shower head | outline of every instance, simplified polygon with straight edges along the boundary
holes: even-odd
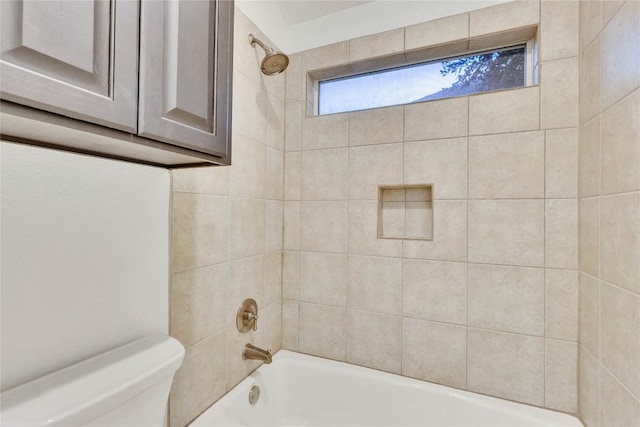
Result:
[[[269,76],[278,74],[285,70],[289,63],[289,58],[284,53],[276,51],[272,48],[267,46],[252,34],[249,34],[249,41],[254,48],[257,43],[265,52],[265,56],[261,63],[261,70],[264,74]]]

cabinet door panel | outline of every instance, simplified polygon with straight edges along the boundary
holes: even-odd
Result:
[[[137,56],[138,7],[136,2],[115,0],[79,1],[52,0],[44,1],[21,1],[0,1],[2,20],[1,64],[2,80],[0,87],[3,99],[128,131],[136,131]]]
[[[225,0],[173,0],[164,2],[143,1],[141,15],[141,62],[139,116],[139,135],[223,157],[229,155],[231,64],[233,2]]]

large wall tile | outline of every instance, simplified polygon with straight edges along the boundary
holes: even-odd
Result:
[[[348,308],[388,314],[401,315],[403,281],[402,258],[388,258],[361,256],[349,256],[348,275]]]
[[[301,203],[298,201],[288,201],[284,203],[284,213],[283,222],[284,226],[283,239],[283,249],[288,250],[300,250],[300,235],[301,231],[300,227],[301,213]]]
[[[285,299],[284,298],[282,306],[282,344],[283,348],[288,350],[297,351],[298,347],[299,321],[298,322],[299,302]]]
[[[640,192],[630,194],[604,197],[600,198],[600,246],[601,278],[630,290],[636,293],[640,293]]]
[[[577,128],[569,128],[565,129],[546,130],[546,137],[545,172],[546,176],[545,181],[545,195],[549,198],[573,198],[577,197],[578,191],[578,132]]]
[[[540,104],[539,87],[535,86],[519,89],[515,89],[475,95],[469,97],[469,135],[477,135],[538,130],[540,122]]]
[[[601,371],[600,393],[601,399],[601,426],[606,427],[629,426],[636,426],[640,425],[640,401],[621,385],[619,381],[609,374],[607,370],[603,369]]]
[[[288,103],[303,101],[302,78],[302,56],[300,53],[297,53],[289,55],[289,64],[285,72],[285,102]]]
[[[348,252],[352,255],[364,255],[402,257],[402,247],[403,241],[398,239],[386,239],[378,238],[378,201],[350,201],[348,211]]]
[[[349,113],[349,146],[371,145],[387,143],[402,142],[404,130],[403,125],[403,114],[404,110],[402,106],[394,106],[392,107],[382,108],[353,112]]]
[[[282,293],[284,299],[297,300],[299,299],[299,266],[300,252],[296,251],[284,251],[283,256],[283,272]]]
[[[171,335],[180,341],[183,345],[187,347],[223,329],[226,325],[226,321],[229,274],[229,265],[224,263],[195,270],[187,271],[173,275],[171,289],[171,331]]]
[[[300,252],[300,300],[313,303],[340,306],[346,306],[347,284],[347,256],[340,254],[334,254],[307,252]]]
[[[284,154],[282,150],[268,146],[266,148],[266,171],[265,190],[264,197],[268,199],[277,200],[283,200],[284,188],[283,189],[284,171]]]
[[[467,261],[467,200],[435,200],[433,203],[433,240],[429,241],[413,240],[405,240],[402,242],[403,246],[403,254],[405,258],[412,258],[438,260],[453,261]]]
[[[439,139],[459,137],[467,135],[468,125],[468,97],[454,98],[409,104],[404,107],[404,141],[410,141]]]
[[[282,279],[283,267],[283,253],[279,251],[266,254],[265,257],[265,273],[263,297],[265,305],[270,305],[281,301],[282,297],[282,285],[283,277]]]
[[[484,34],[492,33],[525,26],[535,25],[539,22],[540,16],[540,1],[521,0],[519,1],[509,2],[490,7],[475,10],[470,13],[470,36],[472,37]],[[495,18],[500,16],[500,19]]]
[[[265,232],[265,252],[281,251],[283,247],[283,228],[284,204],[282,201],[266,200],[266,207]]]
[[[599,259],[600,255],[599,242],[599,238],[600,230],[599,221],[600,199],[581,199],[579,205],[579,258],[580,270],[597,277],[599,275],[600,263]]]
[[[467,138],[452,139],[404,143],[404,184],[433,184],[433,199],[464,199],[467,195]]]
[[[640,119],[640,88],[631,95],[626,97],[601,114],[601,154],[602,194],[607,194],[640,190]]]
[[[233,324],[236,315],[237,309],[244,300],[248,298],[255,299],[259,307],[264,306],[265,260],[265,255],[258,256],[229,262],[229,290],[228,288],[229,302],[227,305],[227,313],[226,317],[228,324]]]
[[[354,147],[349,149],[349,177],[348,182],[349,186],[348,191],[350,200],[359,199],[378,200],[378,187],[381,185],[397,185],[402,183],[403,178],[402,174],[403,166],[403,144],[386,144],[374,146]]]
[[[542,336],[544,335],[544,269],[473,264],[469,264],[468,289],[468,325],[488,329]]]
[[[636,396],[640,395],[640,344],[640,297],[611,285],[601,283],[601,325],[602,329],[601,338],[601,363],[610,371]]]
[[[403,271],[402,275],[403,315],[423,319],[465,325],[467,318],[467,265],[463,263],[444,262],[409,259],[405,259],[403,263]]]
[[[579,350],[579,413],[582,420],[587,427],[600,426],[600,374],[601,370],[598,361],[587,351],[582,346]]]
[[[257,346],[268,349],[274,354],[282,348],[282,300],[278,300],[270,304],[260,308],[261,316],[260,318],[261,322],[261,329],[255,342]]]
[[[601,78],[600,74],[601,70],[601,38],[597,37],[594,42],[590,44],[588,48],[583,51],[580,57],[580,95],[579,99],[580,109],[580,124],[584,123],[590,120],[601,112]],[[583,3],[592,3],[590,2],[580,2]]]
[[[295,151],[297,152],[287,152],[284,156],[284,190],[283,192],[284,200],[300,200],[301,194],[301,152]]]
[[[338,307],[319,305],[304,303],[300,303],[299,312],[299,351],[327,358],[344,361],[346,357],[346,309]]]
[[[172,183],[173,192],[195,193],[225,196],[229,194],[230,178],[230,167],[221,167],[175,169],[171,171]]]
[[[468,353],[473,356],[468,358],[468,390],[540,406],[544,405],[544,341],[542,337],[538,337],[468,328]]]
[[[599,357],[600,351],[600,285],[598,280],[586,274],[581,272],[579,279],[579,343],[594,356]]]
[[[350,40],[349,45],[349,60],[352,62],[369,59],[374,57],[393,54],[404,50],[404,28],[399,28],[393,30],[387,31]]]
[[[303,102],[295,102],[286,104],[285,109],[285,151],[297,151],[301,149],[302,127],[302,122],[304,115],[304,106]]]
[[[402,325],[400,317],[383,314],[352,310],[347,310],[347,362],[372,368],[399,374],[401,370],[401,333]]]
[[[579,1],[540,1],[541,13],[541,40],[540,53],[542,61],[578,56],[579,52]]]
[[[347,63],[349,60],[349,41],[345,41],[308,50],[302,53],[302,65],[303,73],[312,70],[326,68]]]
[[[301,159],[301,200],[346,200],[348,193],[348,185],[347,181],[348,173],[348,148],[340,149],[318,150],[303,152]]]
[[[266,168],[266,147],[263,143],[256,142],[247,138],[239,137],[234,139],[233,152],[234,165],[231,169],[230,196],[241,197],[265,198]]]
[[[579,152],[579,193],[580,197],[586,197],[595,196],[600,194],[600,115],[596,117],[581,127],[580,131]]]
[[[228,199],[221,197],[200,195],[184,193],[173,193],[172,225],[172,269],[173,273],[222,262],[228,259],[227,249],[229,236],[229,204]]]
[[[540,126],[544,129],[559,128],[577,126],[579,118],[579,62],[577,57],[541,62],[540,85],[540,101],[541,107]]]
[[[580,43],[581,51],[583,51],[600,32],[602,27],[602,0],[580,1]]]
[[[630,54],[630,52],[640,52],[640,1],[627,1],[602,31],[602,108],[607,108],[640,86],[640,55]]]
[[[226,342],[226,329],[216,334],[211,336],[186,349],[185,357],[180,369],[176,373],[172,386],[169,403],[170,425],[175,426],[181,426],[186,425],[226,392],[226,385],[224,380],[227,361]]]
[[[514,133],[473,137],[469,138],[469,198],[543,198],[545,191],[545,137],[544,132]]]
[[[607,0],[602,2],[602,26],[604,27],[610,20],[616,14],[620,8],[625,2],[625,0]]]
[[[267,119],[267,128],[266,137],[264,140],[268,147],[277,150],[281,152],[285,150],[286,107],[283,98],[282,89],[277,89],[277,96],[272,92],[268,94],[267,100],[264,105],[264,113]],[[280,75],[277,79],[269,79],[268,82],[278,82],[281,87],[284,83],[284,76]],[[281,184],[278,188],[282,189]]]
[[[402,328],[402,375],[459,388],[465,388],[467,381],[466,362],[467,346],[466,342],[467,336],[466,328],[462,326],[404,318]]]
[[[471,200],[469,204],[469,261],[474,262],[532,266],[544,266],[544,200]]]
[[[578,201],[575,199],[547,199],[546,203],[545,254],[547,267],[557,268],[578,269]]]
[[[578,338],[579,287],[578,271],[566,270],[547,269],[545,273],[545,337],[577,342]]]
[[[233,119],[232,126],[232,131],[234,136],[241,136],[249,138],[255,141],[261,141],[265,137],[267,129],[266,118],[263,113],[263,105],[266,101],[267,97],[266,91],[261,90],[261,83],[250,78],[239,72],[235,72],[233,76],[233,94],[232,115]],[[236,159],[236,147],[235,141],[232,147],[232,157]],[[250,120],[241,120],[242,117],[250,117]]]
[[[301,137],[301,144],[302,150],[348,147],[349,131],[349,114],[343,113],[341,114],[335,114],[311,117],[302,118]]]
[[[405,49],[408,50],[416,49],[469,38],[469,13],[464,13],[410,26],[405,28]]]
[[[266,236],[265,232],[266,204],[264,200],[250,199],[242,199],[230,198],[230,229],[229,252],[230,259],[235,259],[257,255],[265,252],[265,242]]]
[[[545,407],[569,413],[576,413],[578,401],[578,380],[577,376],[578,368],[578,354],[577,343],[552,340],[545,340]]]
[[[242,359],[242,353],[247,342],[253,343],[259,346],[262,344],[257,341],[262,333],[262,328],[258,331],[251,331],[247,333],[242,333],[233,325],[226,329],[227,334],[226,345],[227,350],[226,383],[227,390],[230,390],[243,380],[248,375],[263,363],[257,360],[246,360]]]
[[[347,247],[347,202],[309,202],[301,202],[301,218],[300,249],[306,251],[346,253]]]

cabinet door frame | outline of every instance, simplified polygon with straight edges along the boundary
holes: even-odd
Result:
[[[128,0],[109,0],[109,58],[108,93],[104,94],[94,92],[57,78],[33,71],[0,58],[0,97],[9,101],[93,123],[129,132],[137,132],[138,65],[139,27],[139,2]],[[23,1],[2,1],[5,17],[7,21],[3,23],[4,31],[10,31],[7,27],[10,23],[7,14],[11,8],[22,8]],[[23,36],[15,30],[17,38]],[[21,10],[10,10],[19,14]]]
[[[168,36],[166,18],[171,13],[165,8],[178,7],[179,0],[164,2],[143,0],[141,10],[140,79],[138,130],[140,136],[162,141],[174,145],[221,157],[226,164],[230,161],[231,149],[231,115],[233,36],[233,20],[234,4],[233,0],[209,0],[215,6],[214,34],[206,34],[202,36],[212,37],[215,48],[212,52],[213,67],[209,82],[203,82],[203,87],[213,87],[211,116],[204,118],[211,129],[203,129],[171,117],[165,112],[165,85],[173,83],[165,81],[163,58],[167,53],[168,46],[164,46]]]

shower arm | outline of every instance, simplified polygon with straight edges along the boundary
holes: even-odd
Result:
[[[255,44],[257,44],[263,49],[266,54],[273,53],[275,52],[273,48],[266,46],[262,41],[258,39],[252,34],[250,34],[249,37],[249,41],[251,45],[251,46],[255,46]]]

